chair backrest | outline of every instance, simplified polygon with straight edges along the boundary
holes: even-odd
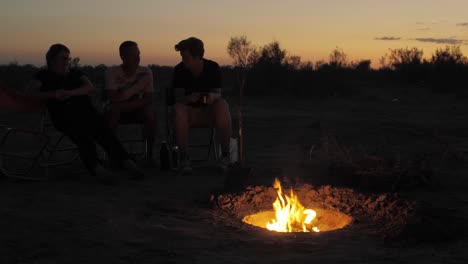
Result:
[[[19,94],[14,90],[8,87],[0,82],[0,106],[3,108],[10,109],[15,111],[28,112],[35,112],[42,111],[46,108],[43,100],[26,95]]]

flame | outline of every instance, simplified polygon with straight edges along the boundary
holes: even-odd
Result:
[[[282,188],[279,180],[276,178],[273,186],[277,191],[278,196],[273,205],[275,211],[276,219],[271,219],[269,223],[265,226],[268,230],[280,232],[296,232],[300,231],[305,232],[319,232],[320,230],[316,227],[310,225],[317,215],[315,211],[311,209],[305,209],[303,205],[299,201],[296,195],[291,188],[290,196],[282,194]]]

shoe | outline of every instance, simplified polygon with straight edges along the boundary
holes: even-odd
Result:
[[[222,172],[226,172],[228,170],[231,163],[230,161],[230,157],[228,156],[222,156],[218,162],[218,169]]]
[[[96,178],[100,183],[110,185],[115,184],[116,180],[115,181],[116,178],[114,174],[110,171],[101,165],[99,163],[95,168],[95,174]]]
[[[180,164],[180,168],[183,174],[190,174],[194,171],[193,170],[191,166],[191,163],[189,159],[184,159],[182,160],[181,160]]]
[[[139,180],[145,178],[145,174],[144,172],[133,160],[129,159],[124,161],[123,162],[123,168],[130,172],[131,176],[131,179],[135,180]]]

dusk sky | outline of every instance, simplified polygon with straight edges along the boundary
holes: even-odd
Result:
[[[449,44],[460,45],[464,54],[468,56],[468,0],[429,1],[419,0],[292,0],[288,1],[280,0],[200,0],[196,1],[168,0],[74,0],[1,0],[0,17],[0,30],[2,42],[0,46],[0,64],[16,61],[21,64],[44,65],[44,54],[52,43],[62,43],[70,47],[73,57],[80,56],[82,64],[105,64],[110,65],[119,63],[118,46],[123,40],[133,40],[139,43],[142,54],[142,64],[175,65],[180,59],[178,53],[174,51],[174,44],[187,37],[196,36],[204,41],[207,58],[215,60],[222,64],[230,64],[231,60],[225,49],[231,36],[246,35],[255,45],[260,46],[276,40],[292,55],[301,56],[302,61],[328,59],[328,54],[336,47],[342,48],[351,60],[362,59],[371,59],[374,66],[378,66],[378,59],[391,48],[414,47],[422,48],[427,56],[435,50]]]

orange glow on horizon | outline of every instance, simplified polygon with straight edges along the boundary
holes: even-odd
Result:
[[[225,49],[231,36],[245,35],[258,47],[277,40],[289,55],[298,55],[305,61],[328,60],[330,52],[336,47],[342,48],[350,60],[371,59],[374,67],[378,67],[379,59],[391,48],[417,47],[423,49],[427,58],[435,49],[443,47],[452,39],[459,42],[464,53],[468,56],[468,26],[462,26],[468,19],[464,13],[468,8],[468,0],[447,0],[451,3],[437,1],[429,2],[421,0],[385,2],[367,0],[345,1],[293,0],[289,2],[277,1],[257,1],[239,0],[234,2],[225,0],[209,0],[198,2],[151,0],[140,0],[137,4],[123,0],[104,1],[83,0],[78,2],[69,0],[60,1],[48,0],[40,1],[25,0],[3,3],[0,12],[0,35],[9,37],[3,39],[0,49],[0,64],[16,61],[21,64],[31,63],[41,66],[44,62],[44,54],[51,44],[59,42],[68,46],[75,57],[80,57],[81,63],[90,65],[103,64],[110,65],[119,63],[118,46],[122,41],[131,39],[139,43],[142,54],[142,64],[176,65],[180,60],[178,53],[174,51],[174,44],[187,37],[197,36],[205,42],[207,58],[212,59],[223,65],[232,64]],[[394,37],[398,40],[375,40],[384,37]],[[426,38],[426,42],[416,40]]]

